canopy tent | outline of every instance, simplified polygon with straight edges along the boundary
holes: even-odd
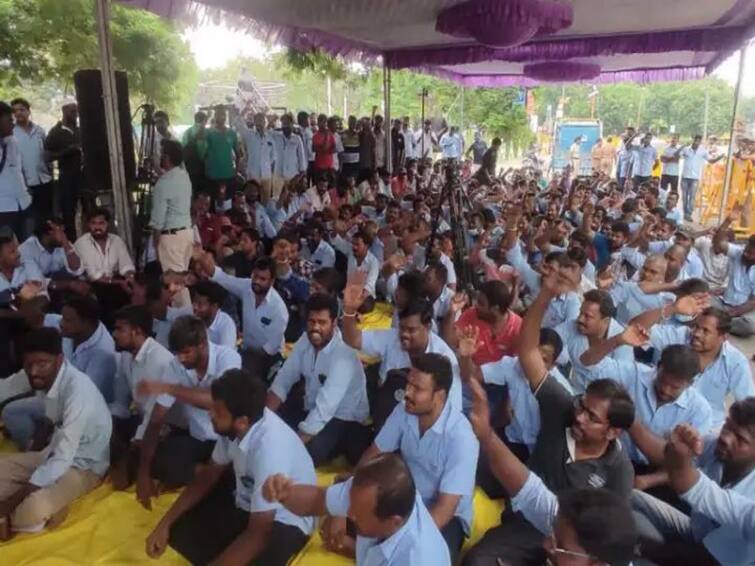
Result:
[[[382,57],[386,68],[412,68],[452,79],[468,86],[530,86],[543,82],[585,80],[595,84],[622,81],[686,80],[703,77],[755,33],[755,0],[535,0],[306,0],[121,0],[169,18],[192,18],[221,17],[232,26],[248,29],[255,37],[301,49],[320,48],[330,53],[370,62]]]

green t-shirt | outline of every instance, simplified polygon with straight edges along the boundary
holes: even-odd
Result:
[[[237,145],[237,135],[235,131],[231,129],[227,129],[222,131],[213,128],[206,131],[206,154],[205,158],[206,174],[210,180],[219,180],[232,178],[235,174],[235,165],[234,156]]]

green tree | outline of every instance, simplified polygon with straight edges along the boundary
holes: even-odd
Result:
[[[43,82],[55,84],[60,90],[71,92],[73,74],[77,69],[99,67],[99,57],[93,0],[0,0],[0,63],[6,68],[0,75],[0,92],[5,96],[22,93]],[[196,66],[188,45],[181,37],[173,25],[148,12],[113,4],[111,27],[115,68],[128,72],[130,92],[135,101],[146,99],[170,111],[182,109],[193,91],[196,79]]]

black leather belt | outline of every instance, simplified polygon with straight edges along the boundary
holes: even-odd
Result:
[[[180,228],[175,228],[161,231],[161,235],[166,235],[168,234],[173,235],[181,231],[189,229],[186,227],[182,227]]]

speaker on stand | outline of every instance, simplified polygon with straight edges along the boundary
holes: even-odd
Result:
[[[74,75],[74,83],[78,105],[83,159],[83,170],[84,184],[82,192],[82,208],[84,214],[96,206],[103,206],[109,210],[115,218],[114,204],[105,118],[101,71],[97,69],[78,70]],[[118,113],[125,173],[127,187],[132,187],[135,181],[135,162],[134,141],[131,122],[127,75],[124,71],[115,71]],[[129,202],[132,201],[129,189]]]

